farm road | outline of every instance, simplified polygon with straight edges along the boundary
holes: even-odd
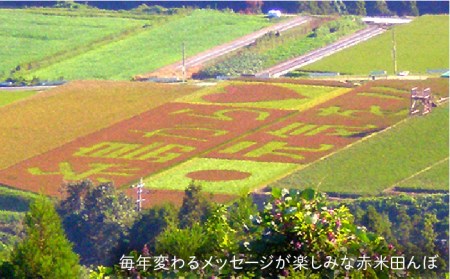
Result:
[[[296,16],[296,17],[289,19],[268,27],[262,29],[232,41],[213,48],[198,54],[185,60],[186,72],[186,78],[191,77],[204,63],[217,58],[228,53],[253,43],[259,38],[270,32],[282,32],[308,22],[312,18],[304,16]],[[152,72],[142,75],[137,76],[134,78],[138,80],[152,77],[182,77],[182,61],[169,65]]]
[[[382,33],[387,30],[377,26],[369,26],[369,27],[354,33],[339,40],[331,44],[326,46],[319,49],[314,50],[306,54],[281,63],[275,66],[265,70],[256,74],[257,77],[279,77],[291,71],[302,67],[317,61],[325,57],[333,54],[339,51],[362,42],[367,40]]]

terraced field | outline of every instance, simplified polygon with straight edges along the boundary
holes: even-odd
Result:
[[[448,15],[428,15],[419,17],[409,24],[394,27],[397,53],[398,67],[398,71],[409,71],[413,73],[426,73],[427,69],[449,69],[449,19]],[[371,71],[378,70],[386,70],[388,74],[392,74],[394,69],[392,57],[392,32],[385,32],[385,33],[373,39],[337,53],[305,67],[301,70],[338,72],[346,74],[359,74],[368,75]]]
[[[70,141],[59,143],[59,147],[46,152],[40,151],[35,157],[10,166],[0,171],[1,183],[30,191],[42,191],[51,195],[58,195],[58,190],[62,181],[73,181],[89,178],[97,182],[114,181],[118,187],[125,187],[146,176],[147,187],[154,190],[184,189],[190,180],[199,180],[208,192],[234,195],[258,188],[339,150],[367,136],[380,131],[406,118],[409,104],[409,89],[414,86],[431,85],[433,91],[438,97],[446,94],[447,80],[436,79],[424,81],[376,81],[355,88],[294,84],[281,81],[272,83],[254,82],[230,82],[196,92],[191,88],[181,99],[180,86],[151,85],[152,90],[174,90],[172,102],[167,99],[154,102],[143,112],[131,118],[121,121],[115,118],[117,123],[107,128],[94,127],[92,118],[82,126],[88,126],[94,132]],[[348,192],[351,188],[340,185],[325,191]],[[350,162],[362,162],[361,158],[346,158]],[[162,96],[158,91],[148,101]],[[438,111],[426,117],[438,117]],[[94,107],[93,103],[85,102],[86,107]],[[71,117],[73,127],[77,117]],[[135,86],[149,86],[135,82]],[[66,92],[65,101],[70,101]],[[95,118],[106,118],[107,114]],[[51,96],[59,96],[52,91]],[[430,132],[437,127],[429,127]],[[366,189],[358,186],[359,191]],[[140,103],[144,99],[136,98]]]

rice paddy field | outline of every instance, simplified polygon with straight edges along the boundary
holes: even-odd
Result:
[[[135,75],[149,72],[182,59],[181,51],[182,43],[185,43],[186,56],[191,56],[208,49],[260,29],[270,24],[269,20],[261,16],[242,15],[233,13],[210,10],[196,10],[189,15],[177,17],[162,24],[147,27],[143,31],[127,37],[119,41],[115,41],[91,50],[76,56],[53,64],[47,67],[28,73],[29,78],[36,76],[42,79],[55,80],[62,76],[67,80],[82,79],[130,80]]]
[[[312,187],[326,192],[362,195],[374,195],[379,194],[384,190],[395,187],[434,190],[448,190],[448,165],[449,143],[448,139],[449,129],[449,118],[448,103],[443,107],[436,108],[431,114],[421,117],[408,118],[390,129],[357,143],[330,156],[320,160],[272,184],[273,187],[305,188]]]
[[[89,134],[131,117],[169,101],[194,91],[197,87],[187,86],[177,86],[161,84],[103,81],[75,81],[45,92],[42,92],[6,106],[0,109],[0,162],[0,169],[4,168],[62,145],[84,135]],[[15,98],[28,93],[8,92],[3,100]],[[6,92],[0,92],[0,97]]]
[[[0,75],[6,75],[18,65],[25,64],[46,58],[62,52],[68,52],[84,45],[88,45],[107,36],[117,34],[128,29],[133,29],[149,23],[149,20],[140,20],[121,18],[95,17],[81,17],[54,15],[50,16],[42,13],[30,13],[25,10],[11,9],[0,9],[0,46]]]
[[[430,86],[437,99],[447,94],[448,79],[430,79],[423,81],[400,81],[380,80],[355,87],[319,81],[303,84],[281,80],[277,82],[245,81],[224,82],[216,86],[201,88],[183,84],[169,85],[123,82],[75,82],[22,100],[19,106],[9,105],[0,109],[5,133],[2,146],[11,156],[5,156],[0,174],[2,184],[24,190],[57,196],[61,183],[89,178],[98,183],[111,181],[124,190],[143,177],[149,189],[157,191],[182,190],[192,180],[199,181],[207,192],[234,196],[257,189],[269,184],[282,187],[311,186],[322,180],[322,190],[329,192],[375,194],[445,158],[445,148],[448,144],[442,136],[449,130],[426,122],[412,126],[423,127],[425,137],[435,131],[434,155],[430,155],[429,160],[405,162],[405,144],[415,131],[397,131],[397,126],[382,133],[378,133],[399,122],[435,120],[430,122],[445,124],[445,108],[438,108],[430,115],[407,120],[410,88],[416,86]],[[380,168],[379,156],[387,156],[390,152],[381,148],[392,145],[397,162],[390,166],[393,170],[370,185],[362,187],[352,175],[373,173],[363,168],[359,172],[354,169],[343,170],[341,176],[348,173],[355,181],[345,177],[341,179],[353,186],[343,185],[335,174],[330,181],[323,181],[322,173],[331,176],[331,168],[315,169],[315,165],[346,153],[343,148],[364,145],[376,138],[393,133],[391,141],[400,135],[401,139],[393,143],[384,143],[349,155],[337,163],[336,170],[347,165],[356,168],[365,160],[364,166],[374,164],[373,175],[387,171]],[[423,137],[413,137],[416,142],[425,142]],[[27,119],[39,119],[32,126]],[[304,177],[303,172],[309,170],[313,173]],[[359,144],[360,139],[371,138]]]
[[[411,23],[394,27],[397,55],[398,71],[409,71],[415,74],[422,74],[426,73],[428,69],[432,70],[449,68],[449,15],[426,15],[415,19]],[[302,70],[315,71],[323,71],[338,72],[342,74],[356,74],[367,75],[371,72],[377,70],[386,70],[388,74],[393,74],[394,70],[394,66],[392,57],[393,39],[393,33],[389,31],[370,40],[357,45],[334,54],[310,65],[303,67]]]

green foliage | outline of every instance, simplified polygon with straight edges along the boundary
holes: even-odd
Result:
[[[314,30],[310,30],[312,26],[301,26],[285,33],[280,36],[276,36],[270,34],[258,40],[255,44],[248,47],[241,51],[230,56],[224,60],[216,63],[200,71],[199,77],[234,76],[242,74],[253,74],[284,61],[306,53],[316,48],[318,48],[335,41],[341,37],[351,33],[361,28],[362,24],[353,17],[343,17],[336,20],[324,24]]]
[[[218,76],[238,76],[242,74],[255,74],[263,69],[265,57],[259,54],[255,53],[247,52],[243,52],[242,54],[234,56],[220,63],[211,66],[201,70],[195,77],[202,78],[214,78]]]
[[[178,213],[179,223],[180,228],[187,228],[192,226],[197,223],[201,223],[205,222],[212,208],[210,203],[201,195],[201,191],[202,187],[199,185],[197,185],[192,181],[185,190],[185,195],[183,199],[183,203]]]
[[[399,182],[448,157],[448,140],[449,128],[448,105],[434,109],[432,113],[422,117],[409,118],[386,131],[373,136],[333,155],[325,160],[320,160],[308,166],[273,184],[277,187],[294,187],[296,181],[302,181],[305,187],[314,187],[320,184],[320,190],[327,192],[356,194],[361,195],[377,194],[386,189],[394,186]],[[448,180],[444,185],[430,184],[423,188],[448,190]],[[426,156],[421,152],[415,152],[415,150],[426,150]],[[445,179],[436,178],[437,182]],[[442,175],[448,175],[445,171]]]
[[[385,0],[380,0],[375,2],[374,12],[378,15],[385,16],[393,16],[393,12],[390,11]]]
[[[344,206],[336,208],[328,208],[324,195],[309,189],[300,191],[273,188],[271,200],[265,206],[260,216],[254,217],[254,221],[262,228],[262,235],[250,240],[249,246],[249,253],[259,260],[268,255],[273,255],[275,259],[280,256],[285,258],[289,255],[300,255],[315,258],[318,262],[325,261],[325,256],[330,256],[334,258],[353,257],[358,257],[362,254],[369,255],[375,254],[388,255],[393,252],[387,245],[383,238],[367,231],[365,228],[357,227],[353,222],[353,217],[348,208]],[[263,276],[273,276],[281,272],[278,268],[270,267],[265,271],[255,270],[256,273],[261,272]],[[323,270],[310,270],[328,277],[330,271],[322,269]],[[366,270],[366,277],[371,274],[374,270]],[[333,276],[340,273],[336,270]],[[386,276],[385,270],[382,274]]]
[[[394,244],[396,248],[408,258],[414,257],[418,261],[424,257],[439,255],[437,262],[438,267],[435,271],[441,274],[447,270],[448,256],[447,245],[446,241],[449,234],[449,194],[443,195],[427,195],[417,196],[403,195],[391,197],[382,197],[358,199],[344,204],[349,207],[350,211],[355,213],[355,223],[366,226],[386,238],[388,242]],[[429,270],[420,269],[416,273],[434,278],[439,277]]]
[[[12,189],[0,186],[0,210],[16,211],[21,212],[25,212],[29,210],[29,204],[39,196],[33,193]]]
[[[202,227],[198,223],[194,223],[191,227],[181,229],[177,227],[169,226],[162,234],[158,236],[156,240],[157,244],[156,248],[157,254],[161,254],[174,255],[180,258],[188,260],[190,256],[195,256],[197,257],[202,256],[205,251],[209,247],[209,243],[207,242],[207,238]]]
[[[177,212],[172,204],[166,204],[168,205],[153,207],[140,214],[130,229],[126,240],[124,239],[120,241],[124,242],[122,250],[126,252],[133,250],[139,251],[146,245],[150,252],[155,252],[155,238],[170,224],[176,224]]]
[[[61,202],[59,210],[69,239],[74,243],[74,249],[81,257],[82,264],[102,264],[116,262],[117,259],[111,259],[112,253],[115,249],[119,249],[119,240],[126,238],[127,232],[132,225],[136,215],[133,202],[123,193],[116,192],[115,188],[111,183],[107,183],[94,186],[91,181],[87,180],[76,183],[66,184],[64,190],[68,196]]]
[[[25,218],[25,225],[26,237],[14,250],[11,256],[11,263],[14,268],[14,278],[77,278],[80,268],[78,261],[78,256],[72,252],[70,243],[66,238],[63,231],[59,217],[51,201],[43,196],[41,196],[30,205],[30,209]]]
[[[232,237],[235,232],[228,223],[226,215],[226,208],[223,206],[217,206],[210,215],[206,222],[202,225],[199,223],[193,223],[190,227],[180,228],[170,225],[164,232],[157,237],[157,248],[156,250],[158,254],[172,255],[185,260],[189,260],[193,256],[199,259],[207,259],[212,256],[221,257],[226,253],[232,253],[237,251],[238,245],[236,239]]]
[[[443,16],[421,16],[410,23],[394,27],[396,40],[397,62],[399,71],[409,71],[412,73],[426,73],[427,69],[449,69],[449,55],[448,51],[449,47],[449,20],[448,15]],[[371,71],[378,70],[386,70],[388,74],[393,74],[392,47],[392,32],[386,32],[367,41],[336,53],[312,64],[304,67],[301,69],[312,71],[326,71],[343,73],[368,75]]]

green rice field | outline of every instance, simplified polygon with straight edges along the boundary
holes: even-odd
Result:
[[[449,19],[448,15],[427,15],[415,19],[411,23],[394,27],[395,35],[398,71],[410,71],[411,73],[422,74],[427,72],[427,69],[449,69]],[[393,39],[392,31],[387,31],[379,36],[357,45],[334,54],[310,65],[303,67],[302,70],[315,71],[324,71],[339,72],[342,74],[361,74],[368,75],[371,71],[380,70],[386,70],[388,74],[392,74],[394,70],[394,65],[392,57]]]

